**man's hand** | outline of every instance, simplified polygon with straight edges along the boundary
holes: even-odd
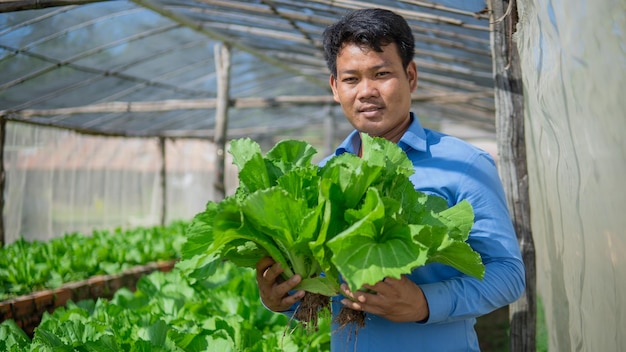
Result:
[[[257,262],[256,267],[256,277],[262,301],[267,308],[275,312],[285,311],[304,296],[305,292],[301,290],[289,296],[289,291],[293,290],[295,286],[299,284],[301,280],[301,275],[295,275],[286,281],[282,280],[281,275],[283,271],[279,264],[270,257],[264,257]]]
[[[351,292],[346,284],[342,284],[341,287],[345,295],[354,299],[352,300],[345,298],[340,302],[349,308],[374,314],[385,318],[394,322],[414,322],[426,320],[429,315],[429,311],[428,304],[420,287],[403,275],[400,279],[386,278],[372,286],[366,285],[363,287],[375,292],[369,293],[359,291],[355,292]]]

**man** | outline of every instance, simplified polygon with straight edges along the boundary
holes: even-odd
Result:
[[[525,274],[520,252],[495,164],[489,154],[456,138],[422,128],[416,116],[411,111],[411,94],[417,87],[417,68],[413,60],[414,40],[409,26],[402,17],[383,9],[365,9],[351,12],[324,31],[325,58],[331,73],[330,84],[335,99],[341,106],[346,117],[356,130],[341,143],[335,154],[347,153],[360,154],[360,133],[381,137],[397,143],[407,154],[416,168],[411,180],[417,190],[443,197],[450,207],[466,198],[474,208],[475,220],[468,242],[481,256],[486,269],[484,280],[479,280],[465,275],[446,265],[435,263],[420,267],[399,279],[388,278],[368,288],[368,292],[351,292],[343,284],[344,294],[352,299],[343,298],[333,299],[333,315],[337,315],[342,305],[367,313],[365,325],[355,336],[354,329],[332,329],[331,350],[339,351],[479,351],[479,346],[474,328],[475,318],[515,301],[525,289]],[[271,258],[264,258],[257,265],[257,278],[263,303],[274,312],[287,311],[302,298],[304,291],[291,291],[302,279],[297,275],[284,282],[277,280],[282,270]]]

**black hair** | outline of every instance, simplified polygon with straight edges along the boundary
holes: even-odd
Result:
[[[325,29],[323,36],[324,57],[331,74],[337,76],[336,62],[338,53],[345,44],[354,44],[366,46],[378,52],[383,52],[382,47],[396,42],[404,68],[407,68],[414,56],[414,38],[410,27],[404,18],[391,11],[383,9],[371,8],[350,11],[338,21]]]

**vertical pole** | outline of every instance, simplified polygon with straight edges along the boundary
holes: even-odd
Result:
[[[230,98],[229,95],[230,71],[230,47],[225,43],[215,45],[214,50],[217,78],[216,120],[215,124],[214,143],[216,146],[216,160],[214,188],[216,201],[225,198],[225,159],[226,139],[228,124],[228,110]]]
[[[4,153],[6,130],[6,120],[0,115],[0,248],[4,246],[5,242],[4,211],[4,205],[5,201],[4,197],[6,184],[5,183],[5,175],[6,177],[4,166]]]
[[[526,271],[526,289],[521,298],[509,306],[510,328],[510,352],[535,351],[536,347],[536,271],[534,242],[532,237],[525,138],[524,125],[524,105],[521,67],[516,44],[513,40],[513,33],[518,20],[515,0],[488,0],[491,17],[491,40],[495,86],[496,127],[499,156],[499,172],[505,188],[508,205],[521,249]]]
[[[160,179],[161,201],[160,225],[164,227],[166,223],[167,209],[167,184],[166,149],[166,141],[164,137],[158,137],[159,146],[161,163],[160,170]]]
[[[333,152],[334,148],[336,131],[335,120],[333,114],[332,104],[326,105],[326,114],[324,118],[324,124],[325,146],[324,144],[325,150],[325,155],[329,155]]]

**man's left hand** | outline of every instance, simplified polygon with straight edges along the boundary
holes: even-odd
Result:
[[[417,322],[426,320],[429,315],[428,304],[421,288],[416,284],[403,275],[400,279],[387,278],[373,285],[364,285],[364,288],[372,291],[368,292],[358,291],[353,293],[345,283],[341,285],[344,295],[353,299],[345,298],[340,302],[349,308],[359,311],[362,311],[380,316],[394,322]]]

